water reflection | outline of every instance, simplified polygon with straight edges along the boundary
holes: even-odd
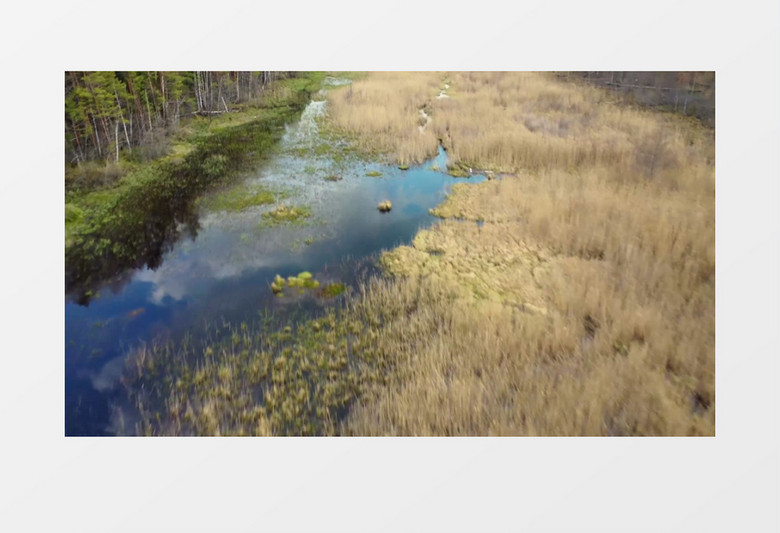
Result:
[[[250,322],[267,311],[280,316],[305,316],[324,303],[311,294],[294,298],[276,298],[269,287],[275,275],[290,276],[307,269],[322,283],[338,281],[354,285],[362,276],[375,271],[373,265],[379,251],[409,242],[420,228],[435,222],[428,210],[441,202],[454,179],[430,168],[446,169],[446,153],[440,148],[436,158],[404,171],[392,166],[353,161],[347,164],[326,154],[301,153],[300,146],[309,145],[319,133],[306,122],[320,116],[324,106],[315,104],[303,114],[300,125],[286,131],[280,153],[267,165],[235,187],[258,185],[287,189],[296,204],[302,203],[311,206],[311,223],[301,227],[266,227],[259,223],[263,213],[274,206],[255,206],[240,212],[191,211],[185,222],[178,221],[172,227],[193,237],[177,241],[161,239],[156,256],[143,258],[147,266],[132,272],[110,286],[101,286],[99,296],[87,307],[66,302],[66,435],[109,433],[108,403],[122,400],[117,382],[126,353],[138,344],[156,338],[174,338],[224,320]],[[394,204],[391,212],[382,215],[376,208],[378,202],[387,198]],[[343,180],[331,183],[323,177],[336,167]],[[371,170],[383,173],[381,177],[366,177]],[[161,233],[171,238],[170,228]],[[307,167],[320,170],[304,172]]]

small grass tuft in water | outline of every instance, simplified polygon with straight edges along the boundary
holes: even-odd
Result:
[[[470,177],[470,170],[468,166],[464,164],[460,163],[456,163],[452,164],[448,164],[447,169],[447,174],[453,177],[462,177],[460,178]]]
[[[397,167],[401,170],[405,170],[404,171],[409,169],[409,165],[407,164],[403,164],[405,165],[400,165]]]
[[[327,181],[334,182],[340,181],[343,179],[342,176],[338,175],[330,175],[323,178]]]
[[[286,279],[277,274],[274,280],[271,284],[272,291],[278,296],[282,296],[284,293],[284,288],[287,287],[297,289],[299,294],[304,294],[306,289],[312,290],[320,287],[320,282],[314,279],[312,274],[310,272],[304,271],[295,276],[291,276]]]
[[[381,177],[382,175],[382,173],[378,171],[374,170],[374,171],[367,172],[365,175],[368,177]]]
[[[378,210],[383,213],[388,212],[392,209],[392,204],[390,200],[385,200],[381,202],[380,202],[377,207]]]
[[[277,274],[274,280],[271,284],[271,288],[274,294],[280,295],[282,293],[285,286],[285,279],[281,277],[281,276]]]
[[[346,288],[345,284],[337,282],[335,283],[331,283],[323,287],[321,291],[320,290],[320,295],[327,298],[332,298],[340,295],[345,292]]]
[[[282,224],[287,224],[302,225],[311,215],[311,211],[309,207],[305,206],[288,206],[281,204],[271,211],[264,213],[262,225],[269,226],[274,226]]]

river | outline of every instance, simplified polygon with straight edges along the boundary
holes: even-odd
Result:
[[[327,108],[324,100],[311,101],[297,123],[289,125],[272,160],[232,183],[231,190],[213,191],[209,195],[240,194],[259,189],[276,191],[287,205],[308,207],[312,216],[302,225],[263,225],[263,214],[275,209],[275,205],[255,205],[240,211],[219,210],[206,196],[199,205],[196,235],[176,241],[155,269],[143,268],[128,272],[120,284],[102,286],[87,304],[66,296],[65,311],[65,435],[112,435],[111,406],[122,403],[124,393],[119,381],[127,354],[137,345],[157,339],[175,339],[204,330],[207,324],[219,321],[242,322],[270,314],[300,321],[321,311],[323,306],[338,305],[339,299],[320,299],[313,290],[301,296],[276,297],[270,287],[275,275],[292,276],[308,270],[321,285],[337,282],[353,287],[365,277],[379,274],[375,263],[382,250],[410,243],[417,231],[436,222],[428,210],[441,202],[456,179],[444,173],[447,156],[441,146],[435,158],[405,170],[348,156],[343,140],[327,146],[317,127]],[[390,199],[393,209],[387,213],[378,212],[377,203]],[[470,181],[483,181],[484,176],[474,175]]]

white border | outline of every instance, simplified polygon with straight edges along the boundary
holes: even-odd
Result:
[[[475,3],[390,1],[376,4],[336,1],[267,3],[134,1],[116,4],[88,0],[55,4],[11,3],[0,18],[0,111],[4,169],[0,184],[3,249],[4,342],[0,380],[1,458],[0,531],[222,531],[245,530],[298,531],[776,531],[780,528],[779,499],[778,324],[780,88],[780,9],[775,1],[712,2],[659,0],[651,3],[602,0],[524,3],[511,8],[493,0]],[[63,71],[87,69],[150,69],[159,69],[542,70],[717,70],[717,437],[693,439],[666,438],[270,439],[64,439],[62,225]]]

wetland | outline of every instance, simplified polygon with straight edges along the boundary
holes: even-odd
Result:
[[[714,129],[687,116],[634,106],[608,91],[550,73],[302,73],[273,83],[261,99],[235,113],[205,114],[183,124],[178,142],[144,164],[131,163],[122,178],[101,187],[66,186],[65,432],[74,435],[714,435]]]

